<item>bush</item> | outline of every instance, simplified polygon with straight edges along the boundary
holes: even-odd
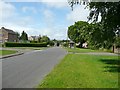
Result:
[[[63,43],[64,48],[65,47],[68,47],[70,45],[67,43]]]
[[[54,46],[54,42],[52,41],[50,41],[49,44],[50,46]]]
[[[38,41],[30,41],[30,43],[38,43]]]
[[[0,47],[4,47],[4,44],[2,43],[0,43]]]
[[[10,42],[6,42],[5,45],[7,47],[47,47],[47,43],[16,43]]]

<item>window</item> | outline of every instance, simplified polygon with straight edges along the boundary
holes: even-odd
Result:
[[[3,36],[3,34],[0,34],[0,36]]]

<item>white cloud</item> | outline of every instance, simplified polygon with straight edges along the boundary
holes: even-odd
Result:
[[[1,5],[0,12],[0,27],[4,26],[4,27],[16,30],[19,32],[21,32],[24,28],[23,28],[24,26],[27,31],[28,30],[30,29],[26,27],[29,27],[31,24],[32,26],[34,22],[33,18],[34,17],[28,16],[21,17],[19,13],[18,15],[17,11],[16,13],[17,9],[15,6],[8,2],[3,2],[5,1],[0,0],[0,7]],[[33,10],[31,7],[30,10]]]
[[[50,19],[48,18],[53,18],[53,14],[52,11],[48,10],[44,10],[43,14],[45,15],[45,18]]]
[[[67,32],[64,30],[62,30],[60,31],[55,34],[54,33],[54,38],[58,39],[59,40],[67,39]]]
[[[45,24],[49,27],[49,28],[53,26],[55,17],[55,15],[51,10],[45,9],[43,11],[44,18],[43,16]]]
[[[50,37],[52,39],[56,39],[61,40],[66,39],[67,35],[67,31],[64,26],[58,27],[60,26],[55,26],[57,27],[49,28],[49,27],[41,29],[40,32],[41,35],[46,35]],[[58,30],[58,28],[59,28],[59,29]]]
[[[20,26],[24,27],[33,25],[34,21],[33,17],[29,16],[27,16],[23,17],[15,18],[15,20],[13,22]]]
[[[68,0],[4,0],[2,1],[11,2],[66,2]]]
[[[32,7],[28,7],[26,6],[22,8],[22,10],[24,13],[29,12],[36,14],[37,12],[36,8]]]
[[[61,2],[63,1],[59,2],[43,2],[43,4],[45,4],[49,9],[50,7],[57,8],[65,8],[70,7],[67,2]]]
[[[34,35],[46,35],[50,37],[52,39],[65,39],[66,37],[66,30],[64,25],[58,26],[57,25],[55,21],[56,14],[54,13],[53,13],[52,9],[46,8],[42,11],[44,22],[44,23],[46,27],[40,27],[41,25],[40,26],[36,26],[36,22],[34,22],[34,17],[30,16],[22,16],[21,18],[21,14],[17,13],[17,6],[16,8],[13,4],[5,2],[2,1],[1,3],[0,1],[0,5],[4,8],[0,9],[0,13],[2,13],[2,10],[4,10],[4,14],[8,15],[4,18],[7,18],[1,23],[0,24],[1,28],[2,26],[6,28],[11,29],[20,33],[22,33],[23,30],[28,33],[29,36]],[[64,3],[59,2],[61,3],[54,2],[52,3],[50,3],[52,4],[47,6],[49,7],[51,7],[62,8],[66,6],[62,4]],[[32,11],[30,12],[36,13],[36,11],[34,11],[34,7],[30,7],[30,8],[25,6],[25,7],[22,8],[23,12],[25,13]],[[61,4],[58,6],[56,5]],[[59,18],[58,16],[57,18]],[[58,4],[55,4],[56,3]],[[54,6],[55,5],[57,6]],[[2,18],[3,20],[3,17]]]
[[[70,22],[83,21],[87,21],[88,19],[87,18],[89,15],[89,10],[84,8],[86,7],[83,5],[78,5],[80,6],[76,6],[73,10],[72,12],[71,10],[71,12],[67,14],[67,20],[72,21]]]
[[[38,27],[32,27],[24,26],[24,27],[20,25],[19,25],[16,23],[17,24],[13,23],[2,23],[2,26],[9,29],[19,32],[21,34],[23,30],[29,35],[27,36],[32,36],[36,35],[36,36],[40,35],[44,36],[42,35],[47,35],[47,36],[51,38],[49,39],[56,39],[61,40],[66,39],[67,35],[67,31],[66,27],[62,25],[58,26],[50,27],[42,27],[44,28]]]
[[[1,5],[0,10],[0,20],[3,20],[11,17],[12,16],[16,15],[15,11],[16,9],[14,6],[9,3],[4,2],[1,0],[0,1],[0,7]]]
[[[66,2],[68,0],[39,0],[42,2]]]
[[[2,26],[9,29],[16,31],[20,33],[24,30],[26,32],[30,31],[30,28],[26,27],[23,27],[18,25],[14,23],[2,23]]]

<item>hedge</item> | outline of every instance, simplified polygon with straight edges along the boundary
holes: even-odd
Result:
[[[47,47],[47,43],[16,43],[10,42],[6,42],[5,45],[7,47]]]
[[[38,43],[38,41],[30,41],[30,43]]]

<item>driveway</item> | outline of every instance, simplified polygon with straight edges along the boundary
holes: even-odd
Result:
[[[33,52],[23,54],[23,55],[13,57],[9,58],[2,59],[2,87],[5,88],[32,88],[39,84],[42,79],[53,69],[55,65],[59,63],[60,61],[67,53],[65,50],[59,47],[52,47],[54,48],[50,48],[46,50]]]

